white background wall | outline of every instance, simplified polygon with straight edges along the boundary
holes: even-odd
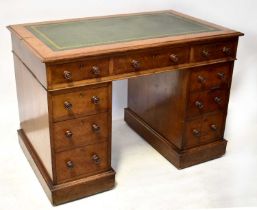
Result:
[[[111,0],[107,1],[101,0],[46,0],[42,1],[28,0],[0,0],[0,118],[0,132],[1,136],[0,145],[1,155],[8,153],[13,148],[4,148],[4,141],[12,141],[16,143],[17,139],[13,138],[15,130],[19,126],[13,65],[11,50],[11,42],[9,34],[5,26],[11,24],[49,20],[90,16],[94,16],[157,10],[163,10],[172,9],[228,27],[245,33],[245,36],[240,39],[238,53],[238,60],[235,65],[227,123],[226,138],[232,139],[233,135],[241,135],[242,138],[240,142],[242,148],[247,147],[247,141],[251,138],[257,138],[253,135],[249,136],[253,131],[257,130],[257,23],[257,0],[193,0],[125,0],[119,1]],[[114,83],[113,88],[113,119],[119,119],[123,117],[123,109],[126,105],[127,85],[126,81],[119,81]],[[0,158],[0,166],[8,164],[8,160]],[[3,197],[0,184],[0,198]]]

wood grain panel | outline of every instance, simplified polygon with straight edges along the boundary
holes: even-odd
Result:
[[[82,80],[86,80],[88,79],[104,77],[109,75],[109,59],[107,58],[95,58],[93,59],[88,59],[69,63],[57,64],[48,65],[47,67],[48,71],[49,88],[53,88],[58,84],[67,84],[67,86],[72,86],[74,82]],[[70,79],[65,78],[65,72],[68,72],[70,75]]]
[[[121,56],[114,57],[113,62],[114,73],[117,74],[119,74],[133,72],[146,70],[154,68],[154,56],[153,52],[147,52],[147,51],[142,53],[136,52],[134,52]],[[133,65],[133,62],[137,62],[137,66],[139,67],[135,67],[136,64]]]
[[[49,129],[49,121],[48,106],[47,91],[39,84],[28,70],[18,58],[14,55],[15,72],[17,93],[19,108],[20,125],[24,133],[40,159],[43,165],[46,169],[52,180],[53,178],[51,152],[51,147]],[[37,96],[37,100],[35,100],[35,96]]]
[[[128,108],[137,114],[143,120],[149,124],[152,128],[163,136],[169,141],[175,145],[179,148],[183,147],[182,146],[182,137],[184,122],[186,104],[187,96],[187,83],[189,75],[187,70],[180,70],[171,72],[152,75],[145,77],[141,77],[133,79],[129,79],[128,86]]]
[[[106,141],[109,135],[108,125],[108,113],[102,113],[86,117],[70,120],[63,121],[56,123],[54,123],[53,128],[53,135],[55,151],[60,151],[75,148],[75,147],[89,144],[93,144],[102,141]]]
[[[78,117],[95,114],[108,111],[109,105],[109,98],[110,100],[107,83],[105,86],[99,87],[95,87],[91,86],[90,88],[86,87],[86,89],[82,88],[81,89],[77,89],[71,92],[54,93],[52,97],[53,113],[53,120],[56,121],[71,119]],[[72,105],[70,109],[65,108],[64,104],[66,102]],[[95,97],[99,98],[99,102],[95,103],[91,100]]]
[[[161,68],[171,66],[184,64],[189,62],[189,48],[185,47],[181,47],[168,46],[161,48],[154,48],[146,49],[143,51],[132,51],[128,53],[125,54],[127,55],[115,56],[113,59],[113,63],[114,73],[117,74],[142,71],[149,70],[156,68]],[[136,67],[132,64],[135,60],[138,64],[138,67]]]
[[[38,81],[46,88],[47,88],[47,79],[46,66],[45,64],[41,62],[40,58],[37,56],[32,48],[24,42],[20,36],[15,33],[11,33],[12,41],[12,49],[15,55],[21,59],[22,61],[29,69]]]
[[[190,117],[194,117],[201,114],[218,110],[226,110],[228,101],[228,94],[227,90],[218,89],[214,89],[216,90],[213,90],[198,92],[191,93],[188,102],[188,108],[187,115],[190,119]]]
[[[83,175],[87,176],[98,173],[106,169],[111,166],[108,163],[108,146],[107,142],[103,142],[96,144],[90,145],[62,152],[56,154],[56,164],[57,184],[68,180],[72,180],[77,179]],[[73,165],[69,167],[69,163]],[[95,159],[98,158],[98,160]]]
[[[210,65],[206,66],[192,69],[191,75],[190,78],[190,91],[199,91],[211,89],[215,89],[220,88],[225,89],[229,88],[231,80],[231,74],[232,72],[230,63],[224,63],[226,64]]]
[[[191,120],[186,123],[185,136],[184,143],[184,147],[185,149],[190,148],[204,144],[224,138],[223,137],[223,130],[225,117],[225,113],[219,112],[217,113],[211,114],[207,114],[203,115],[198,118]]]

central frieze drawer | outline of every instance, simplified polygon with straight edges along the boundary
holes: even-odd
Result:
[[[82,89],[71,92],[53,95],[52,98],[52,107],[53,117],[54,121],[58,121],[63,120],[70,119],[83,116],[88,115],[96,114],[102,112],[106,112],[108,109],[108,105],[111,98],[109,90],[109,86],[104,86],[102,87],[98,87],[86,89]]]
[[[145,52],[138,52],[130,53],[126,55],[122,56],[118,56],[114,57],[113,62],[114,73],[116,74],[125,73],[148,70],[156,68],[159,68],[171,66],[188,63],[189,59],[189,48],[187,47],[183,47],[173,48],[165,47],[163,48],[154,50],[150,50]]]
[[[75,179],[80,176],[85,175],[90,175],[95,174],[103,170],[107,169],[109,165],[108,154],[108,147],[107,142],[102,142],[104,143],[100,143],[87,146],[78,148],[72,150],[56,153],[55,157],[56,163],[56,168],[57,182],[59,183],[65,180]]]
[[[58,122],[53,124],[53,133],[54,145],[55,151],[59,151],[73,148],[79,146],[97,143],[101,141],[106,141],[109,135],[108,128],[108,113],[102,113],[93,115],[81,118],[69,120]]]

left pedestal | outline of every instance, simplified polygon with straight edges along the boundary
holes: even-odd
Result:
[[[57,205],[108,190],[114,187],[115,181],[115,173],[111,166],[111,97],[112,83],[107,83],[78,87],[68,88],[64,90],[47,90],[18,56],[14,55],[15,69],[21,130],[18,130],[19,142],[25,154],[40,182],[52,204]]]

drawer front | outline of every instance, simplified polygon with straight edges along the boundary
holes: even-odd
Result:
[[[200,143],[208,143],[216,139],[222,138],[223,134],[225,118],[223,113],[217,113],[219,114],[214,114],[206,116],[203,119],[201,130],[202,135],[201,133]]]
[[[109,167],[107,142],[91,145],[67,151],[61,152],[56,154],[56,169],[57,183],[60,183],[66,180],[70,180],[83,175],[90,175],[98,173],[98,172],[106,169]]]
[[[108,109],[108,103],[111,98],[111,96],[109,96],[108,86],[104,86],[104,87],[93,88],[84,90],[78,90],[73,92],[61,94],[54,95],[52,98],[53,113],[53,117],[54,121],[58,121],[68,119],[70,119],[86,115],[96,114],[102,112],[106,112]]]
[[[82,118],[70,120],[63,121],[56,123],[54,123],[53,128],[54,147],[56,152],[58,152],[63,150],[70,149],[80,146],[97,143],[103,141],[105,141],[108,137],[108,113],[102,113],[100,114],[94,115]]]
[[[119,56],[115,57],[113,61],[114,69],[114,73],[117,74],[134,72],[138,71],[142,71],[150,69],[166,67],[174,65],[184,64],[189,62],[189,48],[184,47],[176,48],[167,48],[167,47],[163,49],[157,49],[154,51],[135,53],[129,55],[123,56]]]
[[[160,52],[155,52],[154,63],[154,67],[157,68],[172,66],[188,63],[189,61],[189,56],[190,52],[189,48],[185,47],[181,47],[179,48],[168,48],[158,51]]]
[[[128,55],[122,56],[118,56],[113,59],[113,65],[114,73],[117,74],[127,73],[139,71],[144,70],[151,69],[154,67],[154,63],[153,58],[154,60],[154,55],[155,54],[147,52],[149,53],[136,53]]]
[[[226,109],[227,105],[227,97],[228,99],[227,91],[225,90],[216,89],[216,90],[205,91],[192,93],[190,95],[187,112],[187,116],[190,117],[196,116],[201,114],[218,110],[222,110]]]
[[[216,59],[229,58],[236,58],[236,55],[237,41],[229,41],[219,42],[197,45],[193,47],[193,61],[196,62],[212,60]]]
[[[59,64],[49,66],[50,82],[48,82],[52,85],[66,83],[70,85],[70,83],[77,81],[95,78],[107,76],[109,75],[109,59],[93,59],[95,60],[90,60],[78,62]]]
[[[202,116],[201,117],[187,122],[186,126],[185,139],[185,148],[189,148],[200,145],[201,144],[208,143],[216,140],[222,138],[223,134],[224,122],[224,116],[222,112],[221,112],[213,114],[209,114]]]
[[[190,91],[198,91],[212,89],[223,88],[225,89],[229,87],[231,79],[231,68],[230,64],[224,64],[220,65],[216,65],[214,67],[213,65],[201,68],[195,69],[197,70],[192,70],[190,78]]]

